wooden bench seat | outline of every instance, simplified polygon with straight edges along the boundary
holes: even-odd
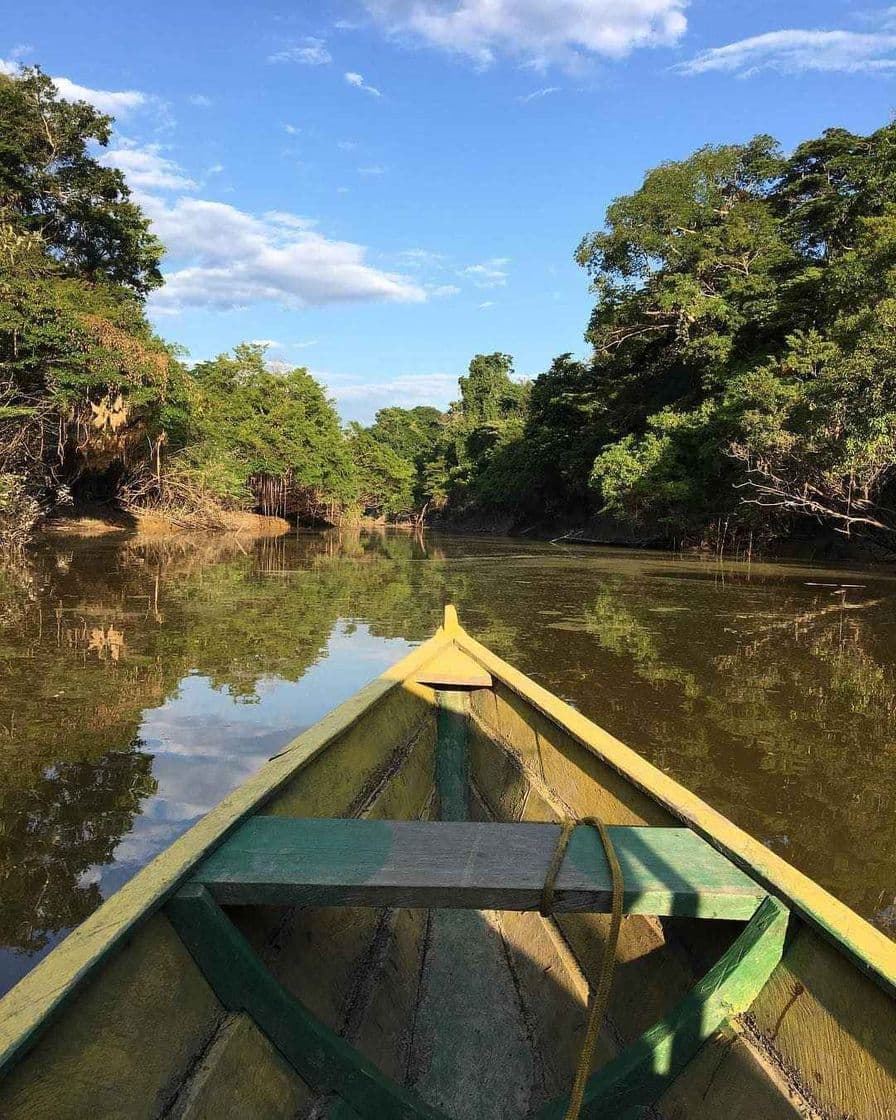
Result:
[[[250,819],[201,864],[192,881],[203,885],[221,905],[251,904],[537,910],[547,870],[559,835],[559,825],[548,823],[412,822],[353,819],[300,819],[267,815]],[[624,912],[668,916],[749,920],[767,892],[689,828],[614,827],[609,830],[624,874]],[[553,906],[556,912],[610,910],[612,893],[610,872],[596,831],[581,825],[574,833],[557,880]]]

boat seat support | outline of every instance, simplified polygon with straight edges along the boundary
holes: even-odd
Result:
[[[246,1012],[302,1079],[317,1090],[338,1096],[336,1112],[341,1120],[447,1120],[413,1092],[386,1077],[350,1043],[319,1021],[272,976],[205,887],[195,882],[182,888],[168,903],[166,913],[214,992],[228,1012]],[[619,1119],[658,1100],[707,1039],[731,1016],[748,1009],[782,957],[789,911],[773,897],[766,897],[731,947],[678,1005],[639,1039],[591,1076],[585,1094],[582,1117]],[[539,1109],[533,1120],[562,1120],[569,1099],[561,1098]]]

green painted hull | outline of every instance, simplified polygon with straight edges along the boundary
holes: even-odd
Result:
[[[748,922],[631,912],[624,918],[609,1009],[582,1115],[697,1120],[776,1120],[791,1117],[896,1118],[896,948],[865,922],[621,744],[502,662],[463,632],[450,610],[437,636],[306,733],[119,891],[0,1002],[0,1116],[20,1120],[73,1118],[386,1117],[561,1117],[580,1050],[590,984],[596,980],[610,919],[606,913],[562,913],[546,920],[531,910],[437,910],[351,906],[238,905],[222,912],[200,884],[203,862],[253,816],[436,820],[548,821],[596,814],[612,826],[690,827],[770,895]]]

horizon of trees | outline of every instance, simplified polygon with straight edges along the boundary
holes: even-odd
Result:
[[[510,525],[607,519],[654,540],[717,544],[785,536],[801,521],[889,542],[894,531],[893,472],[896,455],[896,124],[864,136],[832,128],[786,155],[770,136],[714,147],[648,171],[640,188],[610,204],[603,228],[582,238],[575,257],[589,276],[596,301],[585,334],[591,352],[583,360],[564,353],[532,381],[519,381],[505,352],[474,355],[450,408],[392,406],[379,411],[371,425],[342,424],[324,388],[304,369],[271,372],[262,348],[248,344],[191,367],[147,323],[144,297],[160,283],[163,251],[119,172],[96,161],[91,146],[108,144],[112,121],[84,102],[66,102],[38,68],[0,79],[0,537],[23,542],[40,515],[74,498],[115,498],[131,508],[157,508],[213,525],[216,509],[255,509],[319,523],[363,514],[395,520],[491,520]]]

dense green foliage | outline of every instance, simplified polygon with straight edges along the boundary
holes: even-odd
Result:
[[[198,491],[237,508],[258,505],[267,512],[313,514],[326,506],[342,507],[354,501],[356,480],[336,413],[319,384],[302,368],[274,373],[266,368],[263,346],[246,344],[237,347],[232,356],[226,354],[194,366],[185,380],[185,406],[179,418],[172,407],[171,433],[181,446],[168,463],[166,473],[191,480]]]
[[[51,80],[34,68],[12,78],[0,74],[0,438],[0,511],[7,537],[25,531],[45,501],[58,500],[81,474],[126,460],[133,448],[156,436],[156,414],[168,388],[170,357],[167,348],[153,335],[143,314],[142,295],[160,282],[160,246],[130,196],[121,173],[104,167],[88,153],[91,142],[107,144],[112,121],[86,104],[59,100]]]
[[[889,508],[896,451],[896,371],[892,357],[896,324],[896,124],[863,138],[836,128],[784,155],[771,137],[759,136],[747,144],[703,148],[685,161],[664,164],[648,173],[641,188],[609,206],[604,229],[583,239],[576,254],[598,297],[585,335],[592,352],[583,362],[564,354],[525,390],[507,378],[511,360],[503,355],[477,356],[461,383],[462,399],[447,415],[430,463],[416,466],[427,498],[455,515],[502,512],[520,519],[609,517],[658,539],[701,540],[755,532],[767,538],[787,531],[797,518],[809,517],[834,529],[890,538],[896,522]]]
[[[648,172],[640,189],[611,203],[602,229],[585,237],[576,251],[597,299],[587,327],[588,357],[560,356],[532,382],[521,382],[504,352],[475,356],[459,382],[459,399],[445,412],[428,407],[382,409],[368,428],[354,423],[344,432],[321,386],[303,369],[271,372],[262,349],[246,345],[190,369],[152,332],[144,315],[143,298],[160,281],[161,248],[118,171],[103,166],[91,152],[109,140],[111,121],[87,104],[62,101],[47,76],[32,68],[0,80],[0,506],[7,539],[22,538],[43,507],[102,490],[134,506],[160,505],[170,509],[251,508],[329,522],[359,512],[392,519],[519,523],[616,524],[645,539],[702,542],[781,536],[806,517],[841,531],[890,539],[896,437],[896,377],[892,358],[896,312],[896,124],[864,137],[834,128],[786,155],[768,135],[737,146],[708,147]]]
[[[330,518],[357,503],[358,481],[337,416],[320,385],[302,368],[276,374],[267,369],[262,348],[247,346],[190,369],[153,333],[144,315],[143,298],[159,282],[162,250],[118,170],[105,167],[91,154],[93,144],[107,145],[112,121],[86,103],[60,100],[51,80],[35,68],[0,79],[0,541],[20,543],[43,511],[76,497],[117,497],[133,507],[158,506],[198,523],[215,523],[207,514],[217,506]]]

